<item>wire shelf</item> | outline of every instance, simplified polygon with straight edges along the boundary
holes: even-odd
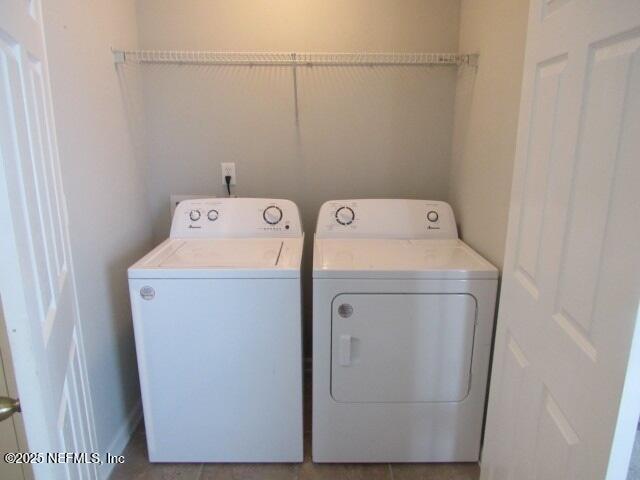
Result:
[[[217,65],[265,66],[418,66],[440,65],[447,66],[477,65],[478,54],[440,53],[294,53],[272,52],[229,52],[195,51],[141,50],[113,50],[114,60],[117,64],[131,63],[136,64]]]

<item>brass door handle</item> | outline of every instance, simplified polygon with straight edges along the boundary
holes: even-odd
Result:
[[[0,397],[0,422],[7,419],[17,412],[21,412],[21,409],[19,399],[15,399],[8,397]]]

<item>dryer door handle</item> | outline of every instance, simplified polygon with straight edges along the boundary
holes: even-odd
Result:
[[[352,335],[341,334],[339,338],[339,364],[342,366],[349,366],[351,363],[351,351]]]

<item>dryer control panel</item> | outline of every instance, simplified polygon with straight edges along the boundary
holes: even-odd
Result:
[[[254,198],[205,198],[184,200],[178,204],[173,217],[170,238],[225,238],[254,237],[300,237],[302,233],[299,211],[295,203],[289,200]]]
[[[380,238],[417,239],[421,238],[438,239],[458,239],[458,234],[454,216],[450,205],[445,202],[424,200],[386,199],[354,199],[350,200],[336,200],[327,202],[322,205],[318,218],[316,230],[316,238]]]

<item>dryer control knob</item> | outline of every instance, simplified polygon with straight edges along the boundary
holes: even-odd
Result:
[[[439,216],[437,212],[433,210],[432,210],[427,213],[427,218],[430,222],[434,222],[438,221]]]
[[[355,212],[349,207],[343,206],[336,211],[335,216],[337,222],[342,225],[350,225],[355,219]]]
[[[283,215],[282,210],[277,206],[273,205],[266,208],[263,212],[263,218],[265,222],[271,225],[278,224],[282,219]]]
[[[191,210],[189,216],[192,221],[196,221],[200,219],[201,218],[201,214],[199,210]]]
[[[207,216],[210,221],[214,221],[218,219],[219,215],[219,213],[217,210],[213,209],[211,210],[209,210]]]

